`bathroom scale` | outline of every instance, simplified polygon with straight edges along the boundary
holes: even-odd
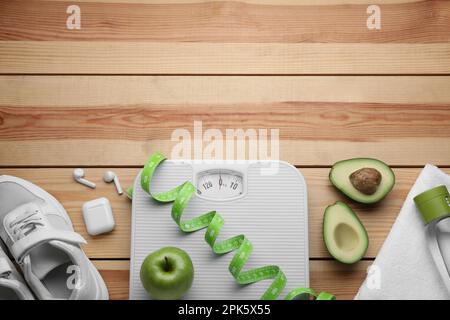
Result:
[[[309,265],[307,187],[305,181],[298,169],[288,163],[280,161],[254,161],[235,163],[174,160],[166,160],[157,169],[152,180],[151,190],[155,193],[167,191],[189,180],[196,186],[197,192],[191,199],[184,212],[183,219],[189,219],[207,212],[215,210],[222,216],[225,222],[218,240],[222,241],[238,234],[243,234],[253,243],[253,251],[243,271],[267,265],[278,265],[286,275],[287,284],[280,296],[281,299],[291,290],[298,287],[309,287]],[[129,299],[151,299],[140,282],[140,267],[147,255],[164,247],[173,246],[185,250],[190,256],[194,266],[194,280],[191,288],[182,299],[259,299],[273,280],[266,280],[246,285],[239,285],[227,269],[234,253],[216,255],[204,239],[206,229],[190,233],[183,233],[171,217],[172,203],[162,204],[152,199],[140,186],[140,172],[134,183],[132,206],[132,225]]]

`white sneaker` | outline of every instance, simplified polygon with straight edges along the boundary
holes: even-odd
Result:
[[[2,244],[0,242],[0,300],[35,300],[31,292],[27,286],[24,280],[20,274],[16,269],[14,265],[5,252]]]
[[[25,180],[15,177],[3,175],[0,179],[0,236],[21,268],[28,285],[39,299],[69,299],[73,300],[88,299],[99,300],[108,299],[108,292],[104,282],[97,270],[84,253],[79,245],[87,243],[79,234],[75,233],[69,217],[62,205],[51,195],[37,186]]]

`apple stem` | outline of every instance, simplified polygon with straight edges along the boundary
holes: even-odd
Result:
[[[168,271],[169,271],[170,267],[167,256],[164,257],[165,261],[165,270]]]

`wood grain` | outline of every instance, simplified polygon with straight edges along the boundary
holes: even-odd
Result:
[[[171,157],[171,153],[175,142],[167,140],[133,141],[118,135],[116,140],[86,139],[77,139],[63,140],[48,139],[13,141],[0,141],[0,149],[8,151],[0,152],[0,162],[3,167],[62,166],[141,166],[150,154],[159,151]],[[449,166],[449,157],[448,138],[437,138],[423,139],[419,138],[409,139],[405,138],[396,140],[388,139],[375,142],[353,142],[333,140],[280,140],[280,159],[298,166],[330,166],[339,160],[357,157],[368,157],[379,158],[393,166],[410,166],[415,167],[422,166],[428,162],[441,166]]]
[[[366,271],[372,261],[363,261],[351,266],[343,265],[334,261],[310,261],[310,286],[319,292],[324,291],[330,292],[336,295],[337,299],[342,300],[346,300],[353,299],[366,275]],[[115,261],[108,260],[104,261],[94,261],[94,263],[99,270],[107,285],[111,299],[117,300],[120,299],[128,299],[129,289],[129,261]]]
[[[124,261],[104,260],[98,261],[93,261],[94,264],[100,272],[100,273],[106,284],[109,292],[109,298],[112,300],[129,300],[129,260]]]
[[[366,12],[367,5],[265,5],[235,1],[166,4],[108,3],[82,3],[82,28],[75,32],[66,28],[66,9],[72,2],[36,1],[20,1],[10,0],[0,2],[2,17],[0,21],[0,41],[5,40],[64,41],[70,40],[95,41],[138,41],[161,42],[230,43],[437,43],[450,42],[450,1],[424,1],[411,3],[380,5],[382,16],[382,28],[376,31],[368,30],[366,23],[368,16]]]
[[[194,120],[203,120],[204,128],[280,128],[281,140],[280,157],[296,165],[329,165],[344,158],[363,156],[379,157],[393,165],[422,165],[428,162],[449,166],[450,155],[449,128],[450,78],[446,76],[427,77],[421,76],[350,76],[346,77],[330,76],[321,77],[295,76],[252,77],[238,76],[225,77],[217,76],[193,77],[175,76],[113,76],[2,76],[0,80],[0,118],[0,146],[9,152],[0,153],[2,166],[33,165],[113,165],[141,165],[149,153],[160,150],[169,155],[174,144],[169,138],[174,128],[192,129]]]
[[[4,107],[0,109],[2,117],[1,140],[13,141],[51,139],[98,139],[103,140],[114,139],[121,136],[131,140],[145,141],[170,139],[172,132],[178,128],[190,128],[193,134],[193,121],[202,121],[204,130],[215,128],[222,130],[224,135],[227,128],[241,128],[245,130],[259,128],[279,128],[281,140],[329,140],[365,142],[371,142],[383,139],[410,138],[414,139],[433,138],[450,138],[450,105],[387,105],[371,104],[286,102],[281,104],[252,104],[215,106],[207,105],[170,105],[166,106],[152,105],[131,107],[117,106],[78,108],[60,108],[56,107],[24,108]]]
[[[241,0],[238,2],[265,5],[343,5],[350,4],[369,5],[373,4],[373,0]],[[224,0],[77,0],[77,2],[84,3],[126,3],[128,4],[132,3],[155,4],[189,4],[194,3],[217,2],[224,2]],[[377,0],[377,4],[391,4],[412,3],[424,1],[425,0]],[[61,2],[67,2],[67,0],[46,0],[44,1]]]
[[[419,74],[450,74],[450,43],[419,44],[389,43],[384,44],[362,43],[248,43],[131,42],[105,41],[97,42],[79,41],[1,41],[0,46],[0,74],[175,74],[179,75],[186,74],[262,74],[266,75],[285,74]]]
[[[113,166],[124,187],[131,184],[148,155],[158,150],[170,156],[174,142],[170,140],[172,131],[178,128],[192,129],[193,121],[202,120],[204,128],[280,128],[280,158],[299,166],[308,183],[311,287],[318,291],[331,291],[340,299],[352,299],[393,224],[408,192],[425,162],[450,167],[450,4],[448,0],[378,0],[382,10],[382,30],[368,31],[366,25],[368,0],[76,0],[82,11],[82,30],[66,30],[67,6],[74,3],[64,0],[13,0],[0,2],[0,174],[16,175],[34,182],[56,196],[69,212],[75,227],[90,242],[85,248],[106,281],[112,299],[128,299],[131,201],[117,195],[113,186],[101,182],[104,171]],[[328,182],[328,167],[338,160],[362,156],[379,158],[395,166],[397,182],[391,194],[380,204],[370,207],[356,204],[343,196]],[[344,266],[332,260],[322,244],[322,220],[324,208],[337,200],[346,201],[357,213],[367,229],[370,241],[366,259],[352,266]],[[110,234],[94,238],[87,235],[81,214],[83,202],[102,196],[109,197],[118,227]],[[86,177],[98,183],[97,190],[89,190],[71,180],[74,166],[86,167]]]
[[[87,178],[98,183],[94,191],[72,181],[72,168],[50,169],[6,169],[0,169],[0,174],[7,174],[22,177],[35,183],[54,195],[63,205],[71,216],[75,229],[87,239],[89,244],[84,247],[90,258],[118,259],[129,258],[130,240],[131,203],[125,196],[121,197],[116,194],[114,186],[101,182],[103,173],[108,169],[90,168],[85,170]],[[338,200],[347,202],[357,213],[368,231],[370,244],[366,257],[374,258],[391,228],[407,194],[419,173],[420,169],[395,169],[397,183],[394,189],[382,203],[370,207],[356,204],[338,192],[328,181],[328,175],[329,169],[311,168],[300,169],[306,179],[309,190],[309,210],[310,258],[330,258],[323,244],[322,235],[322,220],[324,208]],[[111,201],[117,225],[116,229],[110,234],[93,238],[86,233],[81,211],[82,203],[103,196],[107,197]],[[121,180],[123,186],[131,185],[139,169],[113,168]],[[450,173],[450,169],[445,169],[446,172]]]
[[[37,41],[2,41],[0,45],[0,73],[5,74],[21,73],[26,74],[206,74],[360,74],[450,74],[450,43],[425,44],[407,44],[391,43],[385,44],[357,43],[286,43],[181,43],[131,42]]]
[[[301,102],[327,102],[393,104],[450,104],[450,76],[270,76],[56,76],[12,76],[0,76],[0,106],[5,107],[67,107],[128,106],[151,105],[220,105]]]
[[[193,121],[202,121],[203,132],[210,128],[220,129],[225,138],[226,129],[278,129],[280,141],[280,158],[296,165],[322,165],[329,166],[340,159],[355,157],[377,157],[392,165],[423,165],[429,161],[439,165],[450,165],[450,105],[445,104],[431,105],[402,104],[330,103],[285,101],[279,103],[261,104],[200,105],[183,104],[177,105],[136,105],[130,106],[116,105],[89,107],[20,107],[0,106],[0,147],[8,152],[0,153],[0,163],[4,166],[51,165],[116,165],[141,165],[150,153],[159,150],[170,156],[173,148],[180,141],[176,137],[171,141],[173,131],[185,127],[193,137]],[[194,157],[193,152],[183,157]]]
[[[450,25],[450,3],[446,1],[385,1],[380,3],[382,10],[382,30],[370,31],[366,28],[367,2],[338,0],[328,4],[322,2],[317,5],[307,1],[296,3],[290,0],[279,3],[267,0],[263,4],[251,1],[204,2],[179,0],[165,3],[151,2],[134,3],[106,2],[82,2],[82,30],[67,30],[65,26],[65,10],[70,2],[54,1],[4,1],[0,3],[0,9],[3,13],[0,28],[0,73],[9,74],[19,73],[115,74],[450,74],[450,36],[448,32]]]

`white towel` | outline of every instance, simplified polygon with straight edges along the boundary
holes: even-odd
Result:
[[[425,225],[412,199],[417,195],[439,185],[445,185],[450,189],[450,176],[434,166],[427,164],[422,171],[408,195],[398,216],[390,232],[373,264],[375,266],[370,272],[355,298],[363,300],[370,299],[383,299],[387,300],[394,299],[450,299],[450,295],[442,282],[426,243]],[[439,223],[439,230],[444,232],[438,238],[445,260],[450,262],[450,218]]]

